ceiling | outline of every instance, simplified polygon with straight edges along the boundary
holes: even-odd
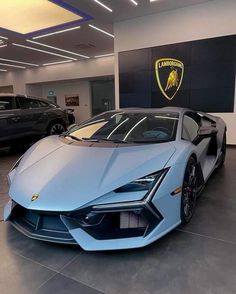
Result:
[[[100,0],[102,3],[112,10],[112,12],[98,4],[96,0],[37,0],[37,2],[52,2],[54,6],[59,5],[67,8],[72,12],[71,21],[59,26],[53,25],[52,21],[48,21],[48,14],[46,19],[51,26],[45,30],[45,21],[41,20],[41,27],[40,22],[37,18],[37,31],[33,32],[28,29],[27,34],[21,34],[20,25],[17,25],[17,17],[10,19],[5,17],[5,21],[0,17],[0,73],[5,71],[18,70],[34,66],[47,66],[53,63],[68,62],[72,62],[94,57],[113,53],[114,47],[113,24],[116,22],[138,17],[198,4],[209,1],[203,0],[160,0],[150,3],[150,0],[136,0],[138,5],[133,4],[131,0]],[[43,19],[43,13],[37,8],[37,13],[33,12],[34,18],[30,27],[35,27],[36,18],[40,15]],[[42,37],[39,37],[43,35],[61,31],[62,29],[67,31]],[[20,2],[23,6],[26,0],[14,0],[15,3]],[[27,12],[25,8],[25,15],[30,12],[29,7]],[[94,29],[94,27],[103,30],[103,32]],[[57,23],[58,21],[58,13],[56,13]],[[5,6],[10,2],[5,1]],[[1,5],[1,9],[0,16],[3,10]],[[52,18],[56,15],[51,13]],[[70,30],[72,27],[77,29]],[[21,11],[20,19],[23,13]],[[104,31],[109,33],[105,35]],[[8,7],[5,8],[7,12]]]

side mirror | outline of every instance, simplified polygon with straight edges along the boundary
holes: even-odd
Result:
[[[209,126],[211,127],[200,127],[198,133],[198,135],[197,136],[193,142],[193,144],[197,145],[199,143],[204,139],[206,138],[210,138],[214,137],[217,133],[218,131],[216,127]]]
[[[198,136],[203,139],[204,138],[210,138],[217,134],[218,130],[217,131],[216,127],[209,126],[211,127],[200,127],[199,131],[198,132]]]

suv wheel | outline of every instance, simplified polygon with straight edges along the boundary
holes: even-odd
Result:
[[[64,124],[60,122],[55,122],[51,124],[50,125],[48,129],[48,135],[59,135],[66,131],[66,128]]]

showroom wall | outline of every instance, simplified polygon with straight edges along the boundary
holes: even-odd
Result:
[[[52,99],[54,102],[56,98],[56,103],[64,109],[66,108],[70,108],[74,109],[74,113],[77,124],[78,123],[87,119],[91,117],[91,92],[90,81],[85,79],[78,79],[80,80],[61,81],[55,82],[51,82],[39,84],[32,84],[26,85],[26,94],[30,96],[39,97],[47,99]],[[65,100],[65,96],[79,96],[79,106],[66,106]]]
[[[115,75],[116,97],[116,105],[119,106],[119,78],[118,53],[125,51],[171,44],[217,37],[231,35],[235,34],[236,20],[235,16],[236,6],[236,0],[215,0],[202,4],[162,13],[146,16],[126,21],[116,23],[114,28],[115,36]],[[228,129],[228,144],[236,144],[236,132],[234,131],[236,123],[236,102],[234,108],[234,113],[216,113],[227,121]]]
[[[51,83],[47,83],[42,85],[42,97],[47,97],[49,92],[50,91],[54,91],[55,95],[57,98],[57,102],[62,108],[70,108],[74,109],[74,113],[76,120],[76,122],[81,122],[91,117],[91,106],[90,87],[90,83],[88,80],[82,81],[84,80],[78,80],[76,81],[57,82]],[[79,96],[79,106],[76,106],[66,107],[65,100],[65,96],[68,96],[66,95],[73,96]]]
[[[236,35],[207,39],[153,47],[122,52],[119,53],[119,77],[120,107],[157,107],[174,106],[185,107],[206,112],[234,112],[235,86],[235,67]]]
[[[114,57],[110,56],[112,57],[107,57],[87,60],[56,65],[43,67],[34,68],[30,68],[23,70],[10,71],[6,73],[0,73],[0,86],[13,85],[14,93],[24,94],[26,91],[27,84],[43,83],[47,82],[60,81],[98,77],[109,76],[114,75]]]
[[[13,85],[14,93],[31,95],[33,96],[47,98],[49,91],[54,91],[57,98],[57,102],[61,107],[66,108],[65,103],[65,95],[79,95],[80,105],[73,107],[68,107],[75,109],[75,117],[77,122],[80,122],[91,117],[91,103],[90,84],[89,79],[100,78],[110,76],[114,76],[114,57],[106,57],[95,59],[64,64],[45,67],[34,68],[19,71],[19,70],[6,73],[0,74],[0,89],[6,85]]]

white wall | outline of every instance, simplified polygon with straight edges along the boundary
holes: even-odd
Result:
[[[72,108],[76,111],[74,113],[76,120],[76,122],[81,122],[91,117],[91,102],[90,89],[90,85],[89,81],[85,80],[79,80],[75,81],[57,82],[43,84],[42,87],[42,97],[46,98],[48,96],[48,92],[51,90],[55,91],[54,92],[57,97],[57,103],[63,108]],[[80,106],[66,107],[65,102],[65,95],[79,95],[79,98]]]
[[[43,97],[42,88],[42,84],[30,84],[25,86],[25,94],[31,96],[36,97],[40,97],[45,98],[47,97]]]
[[[96,77],[109,76],[114,75],[114,57],[106,57],[104,58],[90,59],[88,60],[50,66],[45,67],[33,68],[22,70],[11,71],[6,73],[0,73],[0,86],[13,85],[14,92],[20,94],[26,94],[26,85],[29,84],[42,83],[54,81],[58,81],[78,79],[91,78]]]
[[[236,0],[215,0],[201,4],[167,12],[151,15],[117,23],[114,25],[115,41],[115,74],[116,96],[116,105],[119,106],[119,87],[118,64],[118,52],[137,49],[182,42],[228,35],[236,34]],[[235,113],[221,114],[216,114],[226,120],[228,127],[228,144],[236,144],[236,98],[235,100]]]

